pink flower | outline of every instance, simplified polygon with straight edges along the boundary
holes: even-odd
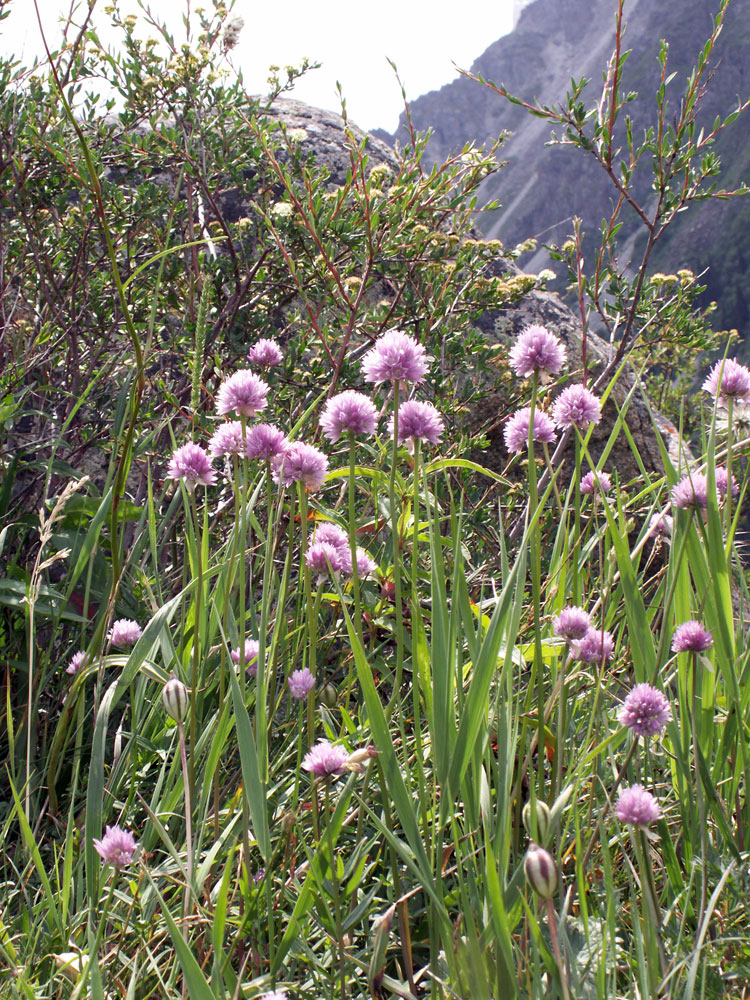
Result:
[[[691,620],[678,626],[674,633],[671,647],[673,652],[677,653],[688,652],[706,652],[713,644],[713,638],[711,632],[707,629],[697,620]]]
[[[137,843],[131,833],[117,826],[106,826],[104,838],[93,840],[94,847],[104,861],[109,863],[118,868],[124,867],[131,862],[137,849]]]
[[[216,399],[218,414],[226,414],[233,411],[246,417],[252,417],[267,407],[267,396],[270,388],[265,382],[251,371],[242,369],[227,378],[220,387]]]
[[[607,473],[602,471],[598,472],[591,471],[580,479],[580,491],[582,495],[594,494],[595,492],[606,493],[610,491],[612,486],[611,479]]]
[[[720,498],[726,497],[728,481],[728,470],[724,467],[717,467],[715,470],[715,482],[718,494]],[[732,476],[732,496],[735,497],[739,494],[739,485],[733,474]]]
[[[671,497],[673,506],[678,509],[686,509],[693,508],[706,509],[708,501],[707,475],[700,473],[694,472],[683,477],[672,489]]]
[[[398,444],[407,442],[411,451],[416,440],[427,442],[436,445],[440,442],[444,427],[443,421],[438,411],[432,404],[413,400],[407,400],[401,405],[398,415]],[[394,421],[392,416],[389,421],[389,434],[393,436]]]
[[[209,440],[209,453],[214,458],[228,455],[233,456],[241,456],[243,452],[243,433],[241,421],[231,421],[220,425]]]
[[[506,422],[503,434],[506,446],[510,452],[521,452],[527,448],[531,410],[529,406],[516,411]],[[553,442],[556,436],[554,424],[550,417],[542,411],[536,409],[534,413],[533,440],[548,444]]]
[[[569,427],[574,426],[583,431],[587,429],[590,424],[598,424],[601,419],[601,404],[597,396],[582,385],[573,385],[566,388],[556,399],[552,410],[554,419],[558,427]]]
[[[738,399],[744,402],[750,401],[750,369],[738,363],[733,359],[727,358],[716,363],[704,382],[702,388],[718,399],[719,405],[726,406],[729,398]]]
[[[639,736],[651,736],[661,733],[672,719],[672,712],[668,700],[662,692],[647,683],[642,683],[635,686],[626,697],[618,716],[620,722]]]
[[[316,541],[311,544],[306,554],[306,561],[308,568],[320,576],[326,575],[330,572],[339,572],[342,568],[342,554],[344,550],[324,541]]]
[[[282,454],[288,442],[285,435],[274,424],[260,423],[248,428],[246,440],[246,455],[248,459],[256,459],[269,461]]]
[[[570,606],[561,610],[560,614],[553,619],[553,631],[555,635],[570,640],[578,640],[584,637],[590,626],[591,622],[590,615],[582,608],[575,606]]]
[[[349,538],[345,531],[337,525],[331,522],[322,522],[316,527],[313,540],[315,542],[325,542],[330,544],[337,548],[349,549]]]
[[[75,674],[88,663],[89,658],[87,653],[84,651],[78,651],[73,656],[69,662],[65,672],[71,675]]]
[[[255,343],[250,349],[247,356],[248,363],[251,367],[264,368],[268,368],[279,365],[282,361],[282,352],[280,347],[276,340],[268,338],[262,338]]]
[[[362,361],[362,370],[365,381],[379,384],[390,381],[421,383],[428,369],[424,347],[409,335],[394,328],[382,335],[376,342],[373,348],[366,353]]]
[[[363,579],[372,573],[377,569],[377,564],[363,548],[358,547],[356,550],[356,558],[357,574],[360,579]]]
[[[328,471],[329,464],[327,456],[317,448],[299,441],[295,441],[287,445],[273,460],[273,477],[276,482],[285,486],[295,482],[302,482],[308,490],[318,490],[322,485]]]
[[[621,791],[618,800],[615,811],[617,817],[620,822],[642,828],[659,819],[661,815],[661,809],[655,797],[638,784],[634,784],[630,787]]]
[[[313,676],[308,668],[304,668],[292,672],[288,679],[288,683],[291,697],[297,700],[304,700],[311,693],[315,686],[315,681]]]
[[[121,619],[114,622],[107,636],[112,645],[119,647],[124,648],[134,645],[138,641],[142,635],[142,631],[139,625],[134,621],[125,619]]]
[[[332,443],[338,441],[342,434],[369,435],[374,434],[377,424],[377,410],[371,399],[362,393],[351,390],[347,390],[329,399],[326,403],[319,421],[324,434]]]
[[[610,632],[590,627],[582,638],[572,643],[572,651],[574,659],[594,664],[611,660],[614,655],[614,641]]]
[[[523,330],[510,352],[510,365],[519,377],[529,377],[536,372],[542,382],[548,381],[550,376],[558,374],[566,360],[566,350],[560,339],[541,325],[532,325]]]
[[[651,538],[659,538],[671,536],[673,525],[673,519],[671,516],[661,512],[657,512],[650,518],[647,536]]]
[[[192,492],[197,484],[209,486],[216,482],[216,473],[211,464],[209,456],[204,449],[194,443],[187,443],[174,451],[167,470],[167,478],[183,481],[187,489]]]
[[[343,773],[348,762],[349,755],[343,748],[335,746],[328,741],[321,740],[305,755],[301,767],[317,777],[325,778],[332,775],[339,775]]]
[[[252,677],[256,675],[257,671],[257,662],[259,651],[259,642],[251,638],[246,638],[244,646],[244,659],[247,674]],[[240,648],[231,649],[231,659],[235,665],[239,665],[240,661]]]

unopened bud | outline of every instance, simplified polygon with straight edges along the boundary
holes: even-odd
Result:
[[[557,889],[558,875],[554,860],[546,850],[531,841],[524,863],[524,870],[528,884],[540,897],[547,899],[551,899]]]
[[[187,714],[189,703],[189,695],[188,690],[184,684],[173,674],[165,685],[162,694],[162,701],[167,714],[175,721],[179,723],[183,722]]]
[[[359,749],[350,754],[346,764],[346,768],[357,773],[363,773],[363,764],[376,757],[378,752],[375,747],[370,745]]]
[[[536,837],[543,844],[546,842],[549,831],[550,823],[550,811],[548,806],[544,802],[537,800],[535,806],[536,830],[533,829],[531,805],[531,802],[527,802],[523,808],[522,817],[524,826],[530,838]]]
[[[334,708],[337,702],[337,698],[338,696],[336,687],[332,683],[328,682],[322,689],[319,696],[321,702],[328,708]]]

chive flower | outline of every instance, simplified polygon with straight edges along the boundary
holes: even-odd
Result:
[[[188,491],[193,491],[197,485],[211,486],[216,482],[216,472],[213,468],[208,453],[198,445],[191,443],[187,443],[174,451],[168,466],[166,477],[182,481]]]
[[[319,421],[324,436],[334,444],[343,434],[352,433],[358,436],[374,434],[377,426],[378,412],[376,406],[368,396],[353,390],[348,390],[332,397],[326,402]]]
[[[558,427],[566,428],[575,426],[579,431],[585,431],[591,423],[598,424],[601,419],[601,404],[599,398],[583,385],[577,384],[565,388],[555,401],[552,408],[553,417]]]
[[[252,417],[267,407],[267,396],[270,388],[261,378],[249,370],[241,369],[230,376],[223,382],[218,391],[216,399],[217,412],[223,415],[233,411],[245,417]]]
[[[628,728],[638,736],[652,736],[661,733],[672,719],[672,712],[668,700],[662,692],[647,683],[642,683],[635,686],[629,693],[625,699],[618,715],[618,719],[622,725]]]
[[[536,374],[543,383],[559,373],[566,359],[566,350],[560,338],[541,325],[531,325],[522,331],[510,352],[510,364],[517,376],[524,378]]]
[[[131,862],[137,849],[137,843],[131,832],[122,829],[117,825],[106,827],[104,836],[100,839],[93,839],[94,847],[104,861],[111,864],[118,869],[126,866]]]
[[[363,380],[376,384],[387,382],[409,382],[417,384],[423,381],[428,368],[425,358],[425,348],[411,336],[400,330],[392,329],[381,336],[364,356],[362,362]]]
[[[531,407],[525,407],[515,412],[507,421],[503,432],[505,443],[509,452],[523,452],[527,447],[531,414]],[[534,413],[533,432],[533,440],[548,444],[554,442],[556,435],[554,423],[546,413],[537,409]]]
[[[713,638],[711,632],[707,629],[697,620],[690,620],[678,626],[674,633],[671,647],[673,652],[677,653],[688,652],[704,652],[713,646]]]
[[[659,819],[661,815],[661,809],[656,798],[639,784],[634,784],[628,788],[621,790],[615,810],[617,818],[623,823],[644,829],[651,823]]]

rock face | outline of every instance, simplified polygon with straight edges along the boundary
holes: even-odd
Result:
[[[609,211],[614,190],[601,169],[578,150],[559,145],[547,146],[551,126],[515,107],[485,87],[463,77],[414,101],[410,109],[415,129],[435,131],[426,158],[443,159],[470,141],[493,142],[504,129],[514,133],[501,150],[507,166],[484,184],[487,200],[500,200],[501,208],[479,221],[484,233],[511,245],[534,236],[541,242],[562,242],[572,230],[572,217],[582,217],[585,231],[594,234]],[[525,100],[553,105],[563,99],[572,79],[590,78],[583,100],[589,105],[601,99],[601,79],[614,45],[615,0],[536,0],[522,10],[515,30],[488,47],[470,69]],[[718,302],[717,327],[745,329],[750,318],[750,200],[746,199],[696,205],[670,229],[654,260],[655,270],[673,270],[684,265],[698,273],[709,266],[707,298]],[[654,97],[658,84],[660,39],[669,40],[668,73],[676,73],[666,90],[670,106],[666,121],[671,121],[684,90],[685,79],[711,32],[720,0],[682,0],[677,4],[656,4],[648,0],[628,0],[625,6],[624,48],[632,50],[624,69],[623,92],[636,91],[641,97],[627,106],[636,138],[657,116]],[[712,61],[715,68],[703,101],[700,123],[710,132],[716,115],[725,116],[750,95],[750,0],[732,0]],[[725,168],[719,183],[729,189],[750,178],[750,147],[746,141],[748,122],[742,120],[721,134],[715,148]],[[650,162],[643,160],[637,185],[640,196],[649,200],[652,177]],[[394,136],[376,132],[385,141],[408,142],[404,119]],[[544,267],[543,253],[525,264],[531,271]],[[633,214],[623,217],[627,227],[636,228]]]

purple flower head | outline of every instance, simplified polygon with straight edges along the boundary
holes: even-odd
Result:
[[[706,652],[713,644],[713,638],[711,632],[698,621],[691,620],[678,626],[674,633],[671,647],[673,652],[677,653],[688,652]]]
[[[131,833],[117,826],[106,826],[104,838],[93,840],[94,847],[104,861],[109,863],[118,868],[124,867],[131,862],[137,849],[137,842]]]
[[[613,638],[610,633],[590,626],[581,640],[575,640],[572,644],[573,658],[589,663],[595,664],[611,660],[614,655],[615,646]]]
[[[363,548],[358,547],[356,550],[356,558],[357,574],[360,579],[363,579],[372,573],[377,569],[377,564]]]
[[[570,640],[580,640],[586,635],[591,623],[589,614],[582,608],[575,606],[570,606],[561,610],[560,614],[553,619],[553,631],[555,635]]]
[[[285,486],[295,482],[301,482],[309,490],[318,490],[322,485],[328,471],[329,464],[327,456],[317,448],[299,441],[295,441],[287,445],[273,460],[273,477],[276,482]]]
[[[206,451],[198,445],[192,443],[188,443],[175,450],[169,463],[166,476],[172,479],[183,481],[187,489],[191,491],[198,485],[210,486],[216,482],[216,473],[211,464],[210,458]]]
[[[288,679],[288,683],[291,697],[297,700],[304,700],[311,693],[315,686],[315,681],[313,676],[308,668],[304,668],[292,672]]]
[[[523,330],[510,352],[510,365],[519,377],[528,377],[535,373],[539,375],[541,382],[547,382],[550,377],[559,373],[566,359],[566,350],[561,340],[541,325],[532,325]]]
[[[142,631],[137,622],[126,619],[121,619],[114,622],[107,636],[112,645],[123,648],[132,646],[142,637]]]
[[[660,538],[672,536],[673,520],[671,516],[661,512],[657,512],[650,518],[647,536],[651,538]]]
[[[276,340],[268,338],[262,338],[255,343],[250,349],[247,356],[248,363],[251,367],[262,368],[269,368],[281,364],[282,360],[282,352],[280,347]]]
[[[306,562],[310,570],[320,575],[326,575],[330,572],[338,572],[343,568],[342,561],[343,549],[324,541],[314,541],[306,552]]]
[[[409,335],[394,328],[382,335],[376,342],[373,348],[364,355],[362,362],[363,380],[376,384],[391,381],[421,383],[428,369],[424,347]]]
[[[252,417],[266,408],[269,386],[258,376],[249,370],[241,369],[230,376],[221,384],[216,397],[217,410],[218,414],[226,414],[234,411],[246,417]]]
[[[644,828],[661,817],[661,810],[656,798],[639,784],[635,784],[630,787],[622,790],[619,796],[615,811],[619,821],[623,823]]]
[[[88,654],[84,651],[78,651],[72,657],[65,671],[67,674],[74,675],[87,664],[89,659]]]
[[[320,425],[326,438],[334,444],[343,434],[350,433],[357,435],[373,435],[376,429],[378,416],[377,409],[371,399],[362,393],[351,390],[347,390],[329,399],[326,403],[320,418]]]
[[[240,421],[229,421],[219,426],[209,440],[209,453],[213,458],[231,455],[241,456],[243,451],[243,436],[242,425]]]
[[[251,638],[246,638],[244,646],[244,658],[247,674],[253,678],[257,672],[257,662],[259,651],[259,642]],[[231,657],[234,664],[239,666],[240,660],[240,648],[231,649]]]
[[[286,991],[281,989],[276,989],[261,995],[257,1000],[288,1000]]]
[[[704,510],[707,506],[708,498],[707,476],[701,473],[694,472],[682,478],[672,489],[671,497],[673,506],[678,509],[699,508]]]
[[[322,522],[316,527],[313,539],[313,542],[325,542],[337,548],[342,548],[349,551],[349,538],[344,530],[334,523],[330,522]]]
[[[588,495],[596,493],[604,494],[610,491],[612,487],[611,477],[605,472],[601,471],[597,472],[591,471],[580,479],[580,491],[582,495]]]
[[[638,736],[651,736],[661,733],[672,719],[672,712],[668,701],[663,693],[647,683],[642,683],[635,686],[626,697],[618,714],[618,719],[622,725],[630,729]]]
[[[750,369],[740,364],[733,359],[727,358],[716,363],[703,383],[703,389],[718,399],[719,405],[726,406],[729,398],[738,399],[744,402],[750,401]]]
[[[439,444],[444,430],[444,423],[438,411],[432,404],[413,400],[407,400],[401,405],[398,415],[398,444],[406,442],[412,451],[415,440],[428,442],[435,445]],[[388,427],[389,434],[393,436],[394,420],[391,416]]]
[[[728,473],[726,467],[717,467],[715,470],[715,482],[718,495],[722,498],[726,497],[728,482]],[[737,496],[739,492],[739,485],[733,474],[732,476],[732,486],[731,490],[733,498]]]
[[[565,428],[573,426],[584,432],[590,424],[598,424],[601,419],[601,404],[599,398],[585,387],[577,384],[567,387],[556,399],[552,409],[553,417],[557,426]]]
[[[510,452],[520,452],[525,450],[528,442],[531,407],[525,407],[515,412],[506,422],[503,434],[506,446]],[[556,435],[553,421],[545,412],[536,409],[534,413],[533,440],[549,444],[555,440]]]
[[[346,750],[340,747],[332,745],[329,741],[322,740],[309,750],[302,761],[302,767],[316,777],[325,777],[342,774],[346,768],[349,756]]]
[[[248,429],[246,439],[246,455],[248,459],[256,459],[268,461],[282,454],[288,442],[283,432],[274,425],[265,423],[258,423]]]

